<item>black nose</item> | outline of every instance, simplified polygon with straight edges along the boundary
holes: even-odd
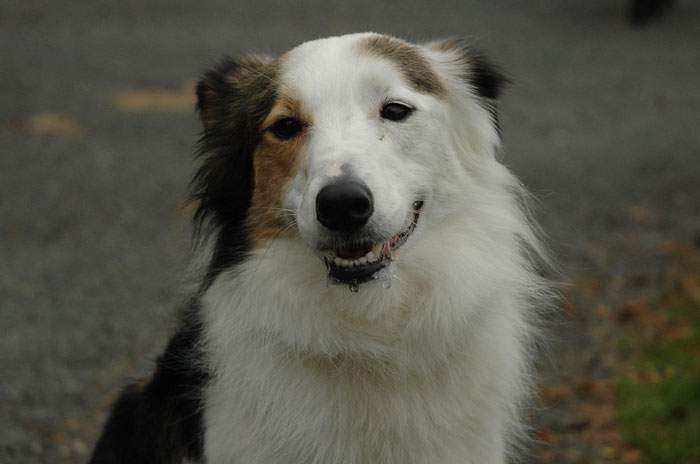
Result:
[[[316,198],[316,212],[319,222],[329,229],[340,232],[353,232],[366,224],[373,212],[373,201],[371,191],[363,182],[355,179],[343,179],[327,185],[320,190]]]

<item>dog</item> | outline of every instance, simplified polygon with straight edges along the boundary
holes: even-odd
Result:
[[[92,457],[91,463],[330,464],[503,464],[526,433],[521,414],[529,392],[531,361],[541,314],[552,292],[541,270],[548,257],[528,212],[528,194],[519,181],[497,159],[500,143],[497,104],[507,79],[491,61],[460,40],[446,40],[420,45],[376,33],[360,33],[306,42],[279,57],[251,56],[225,60],[204,75],[197,85],[197,108],[202,124],[201,165],[192,182],[196,202],[194,251],[199,283],[151,379],[128,387],[116,402]]]

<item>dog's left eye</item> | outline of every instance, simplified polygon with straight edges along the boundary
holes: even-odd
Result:
[[[402,103],[394,102],[390,102],[383,105],[380,114],[382,118],[393,121],[402,121],[406,119],[415,109],[411,107]]]

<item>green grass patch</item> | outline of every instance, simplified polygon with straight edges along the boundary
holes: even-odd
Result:
[[[651,464],[700,464],[700,301],[685,292],[679,292],[669,303],[650,309],[647,321],[634,321],[626,331],[623,351],[626,357],[625,371],[619,374],[616,380],[617,418],[623,438],[627,443],[641,451],[645,462]]]

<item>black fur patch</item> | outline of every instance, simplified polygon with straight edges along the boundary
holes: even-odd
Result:
[[[479,96],[482,97],[482,104],[490,113],[499,135],[501,134],[501,129],[497,101],[501,96],[503,90],[509,81],[500,70],[497,66],[492,63],[486,56],[471,49],[471,54],[469,57],[470,68],[468,76],[468,80]]]
[[[500,134],[500,128],[497,102],[505,88],[510,82],[501,69],[482,53],[472,47],[466,42],[460,39],[450,39],[432,44],[433,48],[443,51],[450,51],[457,54],[460,66],[464,69],[462,77],[476,95],[481,98],[481,104],[490,112],[497,129]]]
[[[155,373],[151,381],[143,386],[133,385],[127,387],[113,407],[111,415],[96,446],[90,464],[164,464],[179,463],[185,458],[196,462],[203,456],[202,391],[210,376],[202,365],[201,342],[201,328],[194,318],[194,313],[197,309],[194,303],[190,309],[191,313],[184,321],[182,327],[171,339],[163,355],[159,357]]]
[[[204,75],[197,87],[198,102],[197,106],[204,128],[200,143],[199,155],[203,162],[192,182],[192,198],[200,203],[195,215],[195,236],[217,232],[215,250],[203,283],[203,288],[207,287],[217,274],[242,260],[249,249],[245,222],[251,201],[254,185],[253,155],[261,137],[260,126],[273,105],[276,93],[274,61],[262,58],[248,57],[237,61],[227,59]]]
[[[217,233],[214,255],[200,291],[204,290],[218,273],[243,259],[248,249],[245,222],[253,191],[253,154],[261,136],[259,127],[272,105],[275,97],[274,68],[268,60],[250,57],[237,61],[228,59],[204,75],[197,87],[198,109],[204,128],[200,143],[200,157],[204,160],[192,183],[192,198],[200,203],[195,215],[195,240],[203,234]],[[92,457],[90,464],[163,464],[178,463],[185,458],[196,462],[203,456],[202,391],[209,379],[200,349],[201,337],[197,303],[191,303],[178,331],[171,339],[163,355],[158,359],[155,373],[151,381],[142,386],[132,385],[126,388],[115,405]]]
[[[476,91],[478,95],[485,99],[494,100],[499,99],[505,86],[509,81],[503,74],[498,67],[491,62],[486,56],[471,49],[469,57],[469,74],[468,78],[470,83]]]

